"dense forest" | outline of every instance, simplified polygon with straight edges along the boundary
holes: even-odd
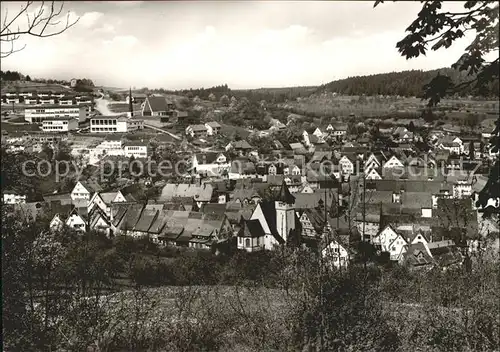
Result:
[[[464,82],[467,73],[448,68],[439,69],[430,71],[414,70],[362,76],[356,76],[330,82],[318,88],[318,91],[323,92],[325,91],[348,95],[389,95],[412,96],[421,97],[423,92],[424,85],[428,83],[438,74],[449,76],[455,84]],[[498,96],[499,92],[498,79],[494,84],[490,85],[488,95],[492,96]],[[463,95],[480,95],[472,88],[463,91]]]

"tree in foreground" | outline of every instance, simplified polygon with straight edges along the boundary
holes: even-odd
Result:
[[[449,76],[439,74],[425,86],[424,99],[428,100],[429,106],[434,106],[445,96],[454,94],[472,88],[479,94],[485,93],[489,85],[499,80],[499,59],[498,55],[499,43],[498,33],[499,29],[499,5],[497,1],[468,1],[463,3],[464,12],[457,12],[441,11],[444,1],[425,1],[422,8],[417,17],[406,30],[408,34],[396,45],[401,55],[409,59],[423,55],[430,49],[434,51],[444,48],[449,48],[455,40],[464,37],[466,32],[476,32],[475,37],[466,49],[464,54],[451,67],[465,73],[468,79],[461,84],[454,84]],[[491,61],[487,61],[487,56],[497,56]],[[375,1],[375,7],[384,1]]]
[[[23,50],[26,46],[19,47],[15,46],[19,39],[25,36],[32,36],[42,38],[50,37],[58,35],[64,32],[73,26],[78,22],[79,18],[72,20],[69,11],[65,17],[62,13],[64,6],[64,1],[57,5],[55,1],[51,2],[49,6],[44,6],[44,1],[37,7],[32,1],[28,1],[17,11],[10,15],[7,8],[2,9],[2,16],[0,32],[0,43],[1,47],[0,54],[0,58],[5,58],[15,53]],[[26,22],[21,25],[21,18],[26,18]]]

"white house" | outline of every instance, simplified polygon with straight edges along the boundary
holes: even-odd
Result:
[[[3,196],[3,203],[6,204],[25,204],[26,202],[26,195],[21,195],[13,193],[4,193]]]
[[[24,103],[27,105],[34,105],[38,104],[38,98],[36,97],[26,97]]]
[[[228,161],[226,156],[222,153],[207,153],[205,154],[194,154],[191,160],[191,169],[197,173],[202,174],[216,175],[220,175],[225,170],[230,171],[231,165]]]
[[[91,197],[93,193],[101,190],[101,188],[98,184],[81,181],[78,181],[71,193],[71,198],[73,201],[78,200],[83,200],[90,201]]]
[[[305,146],[308,147],[312,146],[310,141],[308,132],[304,130],[302,134],[302,138]]]
[[[95,192],[89,202],[87,208],[87,212],[90,214],[94,208],[98,207],[109,219],[112,217],[111,210],[111,205],[114,203],[121,203],[127,201],[123,195],[120,191],[116,192]]]
[[[345,155],[340,158],[339,163],[342,174],[346,175],[350,175],[354,173],[354,163]]]
[[[472,182],[465,180],[459,180],[454,184],[453,185],[453,197],[456,198],[467,198],[471,197],[472,193]]]
[[[84,218],[74,209],[65,217],[60,214],[55,214],[49,225],[50,230],[55,231],[61,230],[64,224],[78,232],[86,232],[86,223]]]
[[[194,138],[202,138],[207,136],[208,134],[208,130],[206,126],[207,125],[203,125],[199,124],[197,125],[190,125],[186,128],[185,133],[190,136]]]
[[[372,244],[380,246],[382,252],[389,252],[391,260],[398,261],[401,256],[405,253],[407,244],[406,240],[399,234],[388,224],[384,229],[379,232],[379,234],[372,239]]]
[[[71,228],[78,232],[85,232],[86,230],[86,222],[84,218],[74,209],[69,215],[66,221],[66,225]]]
[[[55,103],[55,98],[51,97],[44,97],[39,99],[39,103],[42,105],[54,105]]]
[[[252,220],[245,220],[237,236],[237,248],[240,250],[244,250],[250,252],[260,251],[264,249],[264,240],[266,235],[259,220],[257,218]]]
[[[372,168],[367,170],[369,170],[367,173],[365,169],[366,180],[381,180],[382,178],[375,168]]]
[[[364,164],[364,169],[365,173],[370,173],[368,172],[372,169],[380,168],[381,164],[373,153],[367,158],[367,159]]]
[[[384,163],[383,168],[400,168],[404,167],[403,163],[394,155],[386,162]]]
[[[318,128],[317,127],[313,133],[313,135],[317,136],[319,138],[323,138],[324,136],[323,132]]]
[[[349,256],[347,249],[342,245],[338,239],[331,239],[327,241],[328,244],[322,250],[322,256],[326,261],[327,263],[332,265],[337,268],[341,269],[342,268],[346,268],[348,264]]]
[[[345,125],[335,125],[337,126],[333,126],[334,130],[333,132],[333,136],[338,137],[342,137],[346,136],[347,132],[347,126]]]
[[[124,143],[124,146],[123,146],[125,157],[129,158],[132,156],[135,158],[147,158],[148,156],[148,144],[144,142],[140,141],[131,141]]]
[[[125,156],[125,152],[123,148],[123,143],[120,137],[114,136],[109,134],[104,141],[103,141],[94,148],[90,150],[89,155],[89,162],[92,166],[96,164],[105,156]]]
[[[219,133],[221,129],[221,125],[218,122],[212,121],[210,122],[205,123],[205,126],[207,130],[207,134],[210,136],[215,135]]]

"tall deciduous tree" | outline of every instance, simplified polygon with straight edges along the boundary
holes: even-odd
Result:
[[[408,34],[396,45],[401,55],[409,59],[426,54],[429,49],[434,51],[444,48],[449,48],[455,40],[464,37],[465,33],[474,31],[476,35],[461,57],[451,67],[464,72],[469,79],[459,84],[454,84],[449,76],[439,74],[426,85],[423,98],[428,100],[429,107],[436,105],[444,96],[461,92],[465,89],[472,87],[479,93],[484,93],[489,84],[499,80],[499,59],[498,55],[499,43],[498,33],[499,29],[499,5],[497,1],[467,1],[463,3],[464,11],[458,12],[442,11],[443,1],[425,1],[422,8],[417,17],[406,30]],[[496,56],[491,61],[487,61],[490,55]],[[374,7],[383,2],[384,1],[376,1]]]

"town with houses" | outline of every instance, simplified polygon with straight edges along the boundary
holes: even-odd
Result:
[[[320,251],[337,267],[347,266],[356,249],[353,243],[368,242],[392,262],[418,267],[444,267],[462,264],[465,256],[483,249],[480,244],[482,239],[498,231],[497,211],[500,199],[490,198],[485,208],[476,206],[478,194],[487,182],[488,169],[498,154],[489,143],[493,127],[481,124],[480,131],[468,131],[450,125],[430,123],[420,119],[396,119],[392,126],[374,129],[376,119],[357,122],[368,130],[360,135],[351,132],[347,122],[352,116],[336,116],[306,130],[293,129],[293,142],[272,137],[287,132],[289,125],[276,120],[269,130],[248,129],[247,138],[231,138],[220,118],[183,126],[176,135],[163,127],[167,124],[181,125],[190,113],[179,110],[175,101],[162,94],[133,94],[131,89],[123,92],[122,113],[111,113],[103,90],[84,94],[32,89],[2,92],[2,112],[11,107],[11,117],[21,112],[23,120],[18,130],[2,132],[2,144],[7,153],[40,153],[46,147],[56,149],[60,143],[70,144],[72,156],[84,167],[97,169],[106,163],[119,160],[149,163],[161,149],[170,149],[184,167],[176,176],[153,180],[149,175],[123,177],[112,188],[96,175],[76,180],[72,189],[42,194],[41,199],[29,199],[20,189],[3,191],[3,204],[10,204],[35,218],[42,213],[50,214],[50,229],[56,230],[64,226],[80,231],[96,230],[110,236],[129,236],[148,239],[159,245],[216,251],[225,246],[248,252],[273,250],[292,241]],[[265,153],[252,142],[265,137],[273,141],[271,149]],[[205,147],[207,140],[224,141],[216,145]],[[493,209],[493,218],[484,218],[482,214]],[[38,128],[22,132],[25,126]],[[383,146],[376,138],[386,138]]]
[[[335,352],[500,352],[500,200],[499,1],[363,1],[84,1],[64,2],[2,1],[0,12],[0,114],[2,253],[2,350],[54,352],[85,351],[253,352],[270,351]]]

